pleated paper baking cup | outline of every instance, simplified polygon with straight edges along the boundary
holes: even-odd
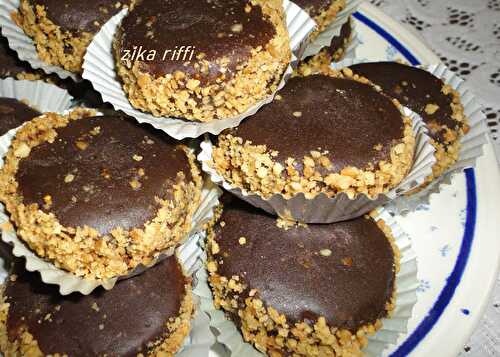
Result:
[[[206,313],[201,310],[201,298],[196,293],[196,288],[193,288],[193,301],[195,312],[191,322],[191,327],[189,335],[185,339],[184,344],[180,351],[174,354],[175,357],[190,357],[194,356],[207,357],[209,356],[211,346],[216,343],[216,339],[210,328],[210,320]]]
[[[2,35],[7,38],[10,48],[13,49],[21,60],[26,61],[35,69],[40,69],[49,74],[55,74],[63,79],[70,78],[76,81],[80,81],[79,76],[60,67],[48,64],[41,60],[39,56],[34,41],[13,21],[12,14],[17,12],[20,5],[20,0],[3,0],[0,4],[0,26]]]
[[[461,174],[467,169],[476,167],[477,160],[483,155],[483,147],[487,142],[488,129],[485,115],[482,110],[482,106],[463,80],[457,75],[443,64],[422,65],[419,67],[442,79],[447,84],[457,91],[460,96],[461,102],[464,108],[464,114],[468,121],[469,130],[460,140],[461,147],[460,148],[458,161],[440,177],[423,189],[422,191],[407,197],[402,197],[392,202],[389,208],[398,213],[405,213],[413,210],[422,205],[429,204],[430,196],[435,193],[439,193],[441,189],[444,185],[450,185],[454,175]]]
[[[397,343],[398,337],[408,332],[408,322],[412,315],[413,309],[417,301],[417,290],[419,283],[417,276],[417,260],[416,255],[411,246],[411,240],[403,231],[388,211],[383,209],[378,209],[375,220],[383,219],[390,228],[396,245],[400,252],[400,271],[396,274],[395,289],[395,307],[390,316],[382,320],[382,328],[373,335],[368,338],[369,342],[367,347],[363,350],[366,357],[379,357],[386,348]],[[213,296],[208,281],[208,275],[206,269],[201,269],[195,274],[198,281],[197,294],[203,297],[201,307],[210,317],[210,325],[216,330],[217,340],[226,347],[231,356],[244,357],[263,357],[264,355],[253,347],[250,343],[245,342],[241,334],[234,323],[225,316],[224,312],[215,308],[213,301]]]
[[[195,356],[208,357],[210,349],[216,342],[215,336],[211,330],[210,325],[210,320],[208,316],[204,311],[206,304],[206,296],[200,289],[197,277],[195,274],[200,268],[202,268],[206,258],[202,245],[206,237],[204,230],[197,233],[198,237],[190,244],[186,244],[180,247],[177,252],[177,256],[182,263],[185,270],[190,276],[193,276],[192,290],[195,309],[195,313],[191,323],[191,329],[190,333],[187,337],[181,350],[174,355],[177,357],[190,357]]]
[[[13,98],[22,101],[34,109],[40,112],[53,112],[62,113],[70,108],[73,98],[67,91],[54,85],[48,84],[42,81],[36,81],[16,80],[12,78],[5,79],[0,79],[0,97]]]
[[[155,264],[163,258],[176,254],[187,272],[192,273],[197,269],[196,262],[201,253],[198,248],[199,232],[203,231],[205,224],[213,219],[213,211],[219,204],[220,189],[207,180],[202,191],[200,204],[193,216],[191,230],[183,242],[180,242],[177,248],[172,248],[162,252],[152,264],[147,266],[140,265],[126,276],[102,280],[85,279],[62,269],[57,268],[54,264],[39,257],[22,241],[18,238],[15,230],[11,223],[3,205],[0,203],[0,223],[2,240],[13,247],[13,256],[25,258],[27,271],[39,271],[44,283],[58,285],[61,295],[66,295],[76,292],[86,295],[90,294],[94,289],[101,286],[108,290],[112,289],[118,280],[132,277],[141,273]],[[3,158],[8,150],[17,130],[12,130],[0,138],[0,166],[3,166]]]
[[[338,13],[336,19],[332,23],[327,26],[325,30],[318,34],[318,36],[311,42],[307,44],[305,49],[301,57],[298,58],[304,59],[310,56],[312,56],[318,53],[325,47],[329,47],[331,44],[333,38],[339,36],[341,32],[342,26],[348,22],[351,15],[356,12],[363,0],[350,0],[346,2],[346,6],[342,11]],[[356,21],[351,21],[352,24]]]
[[[303,54],[306,48],[309,34],[313,31],[316,26],[316,22],[301,8],[293,2],[288,0],[283,0],[283,4],[286,16],[287,26],[290,39],[290,46],[294,55],[297,59],[303,58]]]
[[[210,331],[210,321],[208,315],[203,312],[202,305],[203,300],[205,297],[199,295],[194,280],[193,285],[193,303],[195,308],[195,312],[191,322],[191,329],[189,335],[186,337],[183,345],[179,352],[174,355],[177,357],[191,357],[193,356],[208,357],[210,348],[216,341],[214,334]],[[9,273],[6,269],[4,264],[0,264],[0,283],[2,283],[8,275]],[[197,265],[202,266],[203,262],[200,254]],[[179,260],[184,261],[184,258],[180,257]]]
[[[437,77],[457,91],[460,96],[461,102],[464,108],[464,114],[468,120],[469,130],[460,140],[461,144],[458,161],[441,176],[429,184],[417,193],[400,197],[389,204],[387,208],[396,213],[401,214],[417,209],[419,206],[429,204],[430,196],[435,193],[439,193],[442,186],[451,184],[454,175],[462,173],[466,169],[475,167],[478,159],[483,155],[483,147],[487,142],[487,135],[488,131],[485,114],[482,111],[482,106],[463,80],[457,75],[443,64],[441,63],[430,65],[422,65],[418,67],[427,71]],[[357,59],[347,59],[336,64],[332,64],[332,68],[339,69],[360,63],[367,62]]]
[[[358,49],[361,43],[360,35],[358,31],[358,23],[352,19],[351,22],[351,38],[349,43],[342,57],[342,60],[347,59],[354,59],[358,57],[357,53],[357,49]]]
[[[375,198],[371,198],[364,194],[358,194],[354,199],[350,199],[344,192],[331,197],[321,193],[312,199],[307,199],[303,193],[298,194],[289,199],[280,194],[276,194],[266,199],[258,194],[248,192],[232,185],[225,180],[211,165],[213,144],[207,139],[201,143],[201,151],[197,158],[201,162],[203,171],[207,173],[213,182],[221,186],[228,191],[254,206],[274,215],[284,218],[306,223],[333,223],[359,217],[421,185],[425,179],[432,171],[432,167],[436,161],[434,154],[435,150],[429,142],[426,129],[420,116],[404,107],[404,114],[412,119],[413,128],[416,138],[416,143],[414,163],[407,177],[395,188],[384,194],[380,194]]]
[[[133,108],[124,91],[115,71],[115,60],[112,49],[112,44],[115,33],[122,20],[126,15],[128,10],[124,9],[108,21],[94,38],[87,50],[83,66],[84,70],[83,77],[91,82],[96,90],[101,93],[103,100],[112,104],[115,109],[123,111],[140,122],[150,124],[154,127],[165,132],[172,137],[179,140],[186,138],[196,138],[206,133],[217,135],[225,129],[238,126],[244,119],[254,114],[263,106],[272,102],[276,93],[283,87],[292,74],[292,64],[296,65],[297,59],[293,54],[292,63],[288,67],[282,79],[275,92],[249,109],[244,113],[235,117],[203,123],[168,117],[156,117],[148,113]],[[287,24],[290,35],[291,46],[294,53],[299,53],[305,40],[314,27],[314,23],[307,14],[296,5],[288,0],[284,2],[287,18]]]

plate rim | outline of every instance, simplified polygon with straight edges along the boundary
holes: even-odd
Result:
[[[479,240],[484,240],[488,237],[483,238],[477,234],[478,211],[478,189],[477,180],[479,171],[470,168],[465,172],[466,178],[467,199],[466,206],[467,217],[463,236],[461,242],[460,252],[457,257],[452,272],[446,280],[445,285],[431,309],[427,311],[427,316],[417,325],[416,329],[401,342],[391,356],[405,356],[410,354],[425,355],[418,353],[417,349],[428,344],[425,337],[443,325],[443,315],[449,312],[450,305],[457,299],[456,291],[462,281],[463,276],[470,267],[471,255]],[[366,25],[385,40],[395,46],[404,57],[414,65],[422,63],[428,64],[441,62],[439,58],[414,34],[398,22],[374,6],[368,3],[363,3],[354,17]],[[466,325],[461,334],[462,338],[444,348],[449,352],[445,355],[457,355],[463,344],[467,342],[476,327],[484,315],[487,304],[490,300],[500,268],[500,262],[497,258],[495,268],[491,270],[488,279],[481,281],[487,285],[487,291],[477,303],[478,309],[470,323]],[[429,326],[419,330],[428,317],[433,321]],[[446,296],[444,303],[440,300],[444,292]],[[435,308],[439,310],[437,315],[431,315]],[[488,146],[493,145],[488,140]],[[438,349],[443,350],[442,344]],[[500,258],[500,250],[497,257]]]

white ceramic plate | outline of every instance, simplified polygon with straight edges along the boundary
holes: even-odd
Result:
[[[500,230],[500,214],[496,204],[500,201],[500,175],[491,143],[485,149],[485,155],[479,160],[477,169],[455,177],[452,184],[443,189],[441,193],[432,197],[429,205],[405,217],[396,218],[411,237],[419,260],[419,278],[421,283],[417,304],[406,335],[400,338],[398,345],[384,352],[385,356],[427,356],[451,357],[456,356],[470,336],[482,315],[498,272],[500,257],[500,240],[497,235]],[[436,63],[438,59],[419,39],[407,31],[399,24],[370,5],[363,5],[355,15],[362,42],[358,56],[372,60],[404,59],[412,63]],[[226,357],[223,346],[214,346],[211,357]],[[0,270],[0,278],[5,277],[5,271]]]
[[[384,354],[392,356],[456,356],[473,332],[483,314],[499,270],[500,244],[497,234],[500,228],[500,215],[496,204],[500,197],[500,174],[494,155],[491,142],[485,148],[485,155],[479,160],[477,168],[455,177],[451,186],[446,187],[440,194],[432,196],[430,204],[417,212],[397,220],[412,238],[419,261],[419,277],[421,284],[418,300],[413,317],[410,321],[408,334],[401,337],[398,345]],[[391,59],[402,58],[413,64],[424,63],[435,63],[439,60],[420,40],[407,31],[399,24],[371,6],[365,5],[356,16],[364,39],[358,56],[373,59]]]
[[[500,211],[497,207],[500,197],[500,174],[495,158],[492,146],[490,142],[485,149],[485,154],[479,161],[476,170],[469,170],[464,174],[455,176],[451,185],[445,187],[440,194],[431,196],[430,204],[405,217],[398,217],[397,220],[410,236],[418,256],[420,288],[413,316],[409,323],[409,332],[400,338],[397,345],[385,351],[384,356],[427,356],[452,357],[457,355],[472,333],[483,313],[499,271],[500,253],[500,240],[497,235],[500,230]],[[372,61],[402,59],[413,64],[440,62],[438,58],[414,35],[406,30],[398,23],[369,4],[364,4],[355,15],[362,42],[357,56]],[[211,356],[227,357],[221,346],[216,346]]]

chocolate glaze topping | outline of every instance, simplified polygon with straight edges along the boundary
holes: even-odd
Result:
[[[18,277],[15,281],[7,280],[5,292],[6,302],[10,304],[7,321],[8,336],[11,341],[19,338],[20,328],[26,328],[38,343],[41,350],[45,355],[64,353],[70,356],[135,356],[140,352],[147,352],[147,344],[169,334],[166,324],[170,318],[174,318],[179,315],[181,304],[186,293],[185,286],[189,284],[175,258],[171,257],[136,277],[118,282],[112,290],[106,291],[101,288],[86,296],[74,293],[68,296],[61,296],[56,286],[43,283],[38,274],[25,271],[21,264],[17,263],[14,273]]]
[[[133,50],[134,46],[143,46],[144,50],[157,50],[157,55],[153,61],[142,61],[142,70],[155,76],[160,77],[178,70],[189,74],[194,78],[203,82],[221,77],[227,79],[231,77],[233,71],[248,59],[251,50],[259,46],[265,47],[275,35],[276,31],[270,20],[264,15],[260,6],[253,6],[249,0],[186,0],[182,1],[174,0],[155,1],[151,0],[142,0],[123,22],[121,28],[121,34],[118,39],[119,47],[123,56],[125,50]],[[184,54],[177,60],[171,60],[172,53],[176,46],[195,46],[191,63],[184,65],[189,59],[189,53],[184,61]],[[204,53],[204,59],[211,63],[208,73],[202,73],[200,69],[194,68],[194,64],[198,62],[196,56]],[[229,58],[228,70],[224,75],[215,60]],[[165,50],[172,50],[164,61],[163,56]],[[246,13],[245,8],[251,8],[250,12]]]
[[[336,0],[295,0],[295,3],[306,11],[312,18],[319,16],[323,12],[327,10]]]
[[[97,33],[105,23],[122,9],[124,5],[130,4],[130,0],[88,0],[84,1],[64,0],[29,0],[33,6],[44,6],[48,19],[58,26],[64,31],[68,31],[76,34],[84,32],[93,33]]]
[[[304,156],[310,156],[310,150],[329,150],[328,156],[333,165],[333,171],[338,171],[349,165],[362,169],[370,165],[390,158],[390,150],[395,141],[404,138],[404,128],[402,115],[389,98],[377,92],[371,86],[351,80],[334,78],[324,75],[314,75],[305,77],[296,77],[291,79],[279,94],[282,98],[264,107],[255,115],[232,131],[233,135],[252,141],[254,145],[266,145],[268,149],[278,151],[277,161],[285,162],[290,156],[301,162]],[[374,149],[378,144],[382,144],[382,150]]]
[[[24,123],[40,115],[40,113],[27,105],[15,99],[11,98],[6,98],[0,97],[0,136],[6,134],[10,130],[18,127]]]
[[[422,116],[423,120],[428,124],[434,123],[440,126],[443,125],[451,129],[458,129],[461,124],[452,118],[452,110],[451,105],[453,101],[453,94],[445,95],[442,91],[444,84],[441,80],[424,70],[394,62],[378,62],[376,63],[367,63],[355,65],[350,67],[354,72],[367,78],[381,87],[389,95],[399,100],[402,105],[406,106]],[[432,138],[441,143],[445,143],[444,134],[446,130],[430,130]],[[433,114],[427,113],[425,109],[428,104],[435,104],[440,108]]]
[[[251,289],[257,289],[260,297],[268,307],[272,307],[286,316],[288,321],[293,323],[303,321],[313,323],[321,316],[325,317],[329,326],[348,329],[354,331],[365,324],[374,322],[378,319],[386,316],[385,304],[392,298],[395,274],[393,249],[384,234],[373,221],[362,217],[351,221],[328,225],[310,225],[306,228],[292,228],[286,231],[276,226],[276,218],[267,215],[241,201],[235,201],[225,205],[221,220],[225,223],[224,227],[216,226],[216,240],[221,250],[215,258],[220,262],[218,273],[229,278],[237,274],[248,287],[242,295],[241,300],[245,299]],[[246,244],[242,245],[238,242],[240,237],[246,237]]]
[[[0,35],[0,78],[14,77],[18,74],[26,72],[34,72],[31,68],[28,63],[19,60],[15,52],[9,48],[8,43],[6,38]]]
[[[114,228],[120,227],[126,230],[141,227],[156,216],[158,207],[155,197],[166,199],[172,199],[172,187],[180,178],[177,173],[182,172],[187,180],[192,180],[189,162],[185,153],[172,138],[147,126],[139,126],[132,120],[117,116],[103,116],[72,121],[68,126],[56,130],[58,135],[54,143],[44,143],[32,149],[29,157],[21,161],[16,177],[25,204],[37,203],[43,211],[54,213],[56,217],[64,226],[71,227],[89,226],[106,235]],[[52,204],[48,207],[44,198],[49,194]]]

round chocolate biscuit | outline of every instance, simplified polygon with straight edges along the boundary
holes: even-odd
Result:
[[[320,33],[326,29],[330,24],[336,20],[338,13],[344,9],[346,5],[346,0],[298,0],[294,2],[308,13],[310,17],[316,21],[317,26],[315,30],[309,35],[310,39],[314,39]]]
[[[399,183],[411,166],[413,154],[413,141],[410,122],[390,98],[377,91],[373,86],[347,78],[335,77],[330,74],[317,74],[308,76],[292,78],[278,94],[275,100],[250,118],[241,123],[239,127],[225,131],[218,139],[218,143],[213,153],[216,168],[227,180],[241,188],[266,195],[275,193],[290,194],[301,192],[314,194],[321,191],[331,194],[354,187],[366,186],[366,190],[362,189],[358,192],[378,194]],[[366,185],[349,181],[338,182],[336,174],[347,175],[354,179],[366,181]],[[381,174],[380,178],[370,179],[380,171],[388,172],[393,178]],[[360,177],[370,171],[368,180]]]
[[[184,274],[176,258],[170,257],[140,275],[130,279],[119,281],[112,290],[106,291],[102,288],[87,296],[76,294],[60,296],[57,286],[44,284],[37,273],[27,272],[19,261],[15,266],[5,285],[3,292],[0,325],[2,331],[1,348],[4,355],[22,355],[26,351],[37,351],[37,355],[102,356],[136,356],[141,353],[145,356],[155,356],[160,352],[175,353],[182,345],[184,339],[189,332],[192,312],[191,281]]]
[[[368,79],[382,88],[384,92],[393,97],[422,117],[428,128],[431,139],[431,143],[436,149],[435,156],[437,161],[433,168],[433,173],[427,177],[423,187],[446,172],[459,159],[461,144],[461,139],[469,129],[459,94],[450,86],[445,84],[441,79],[422,69],[395,62],[376,62],[370,63],[357,64],[350,67],[353,72]]]
[[[85,1],[63,0],[27,0],[34,9],[41,8],[44,10],[46,18],[61,29],[64,32],[68,31],[74,34],[80,34],[84,32],[96,34],[104,24],[112,17],[122,10],[123,6],[132,2],[131,0],[120,1],[114,0],[93,0]]]
[[[142,46],[143,50],[158,50],[161,55],[156,55],[152,61],[147,60],[141,63],[141,70],[155,77],[161,77],[181,71],[204,84],[219,78],[224,74],[225,80],[231,79],[238,67],[246,62],[250,58],[252,50],[258,47],[265,47],[276,34],[276,29],[270,20],[264,15],[260,6],[253,6],[249,12],[244,9],[252,3],[239,0],[228,0],[213,2],[208,2],[193,0],[180,2],[173,0],[165,1],[142,1],[123,21],[119,38],[121,50],[132,49]],[[172,60],[163,56],[163,49],[172,50],[179,49],[180,45],[191,46],[192,52],[182,52],[179,60]],[[196,68],[191,56],[195,52],[204,54],[204,58],[211,64],[206,71]],[[222,63],[217,62],[226,57],[229,62],[222,73]],[[236,31],[235,25],[240,25],[241,30]],[[185,62],[190,62],[186,67]]]
[[[158,116],[176,116],[191,120],[207,121],[238,114],[265,96],[277,85],[290,60],[289,36],[286,31],[282,6],[276,2],[229,0],[211,2],[191,0],[181,2],[173,0],[159,1],[144,1],[138,3],[122,23],[115,39],[115,48],[118,70],[131,103],[138,108]],[[220,99],[233,97],[229,104]],[[154,101],[148,96],[155,96]]]
[[[20,162],[16,177],[19,191],[25,205],[37,204],[45,213],[53,213],[62,225],[69,227],[91,227],[105,235],[118,228],[129,230],[142,227],[157,215],[160,204],[155,198],[173,199],[173,186],[180,180],[192,181],[191,166],[184,149],[168,136],[146,126],[139,126],[132,120],[117,116],[100,116],[77,121],[57,130],[57,140],[52,143],[44,143],[32,149],[28,157]],[[46,204],[46,195],[51,197],[51,205]]]
[[[327,156],[332,163],[331,171],[340,171],[348,165],[363,169],[382,160],[390,160],[390,151],[394,143],[402,139],[404,135],[404,124],[401,113],[388,97],[382,95],[369,85],[348,79],[334,78],[324,75],[312,75],[305,77],[296,77],[290,80],[283,90],[279,92],[280,98],[264,108],[230,132],[246,141],[250,141],[255,145],[266,145],[270,150],[279,152],[275,159],[285,166],[287,158],[299,159],[309,155],[312,150],[328,151]],[[376,145],[381,145],[382,149],[376,150]]]
[[[431,135],[433,139],[442,144],[447,144],[446,136],[447,128],[457,132],[463,125],[463,123],[453,118],[454,114],[453,110],[454,98],[452,91],[444,92],[445,83],[440,79],[425,70],[395,62],[375,62],[373,63],[367,63],[357,64],[350,67],[353,72],[368,79],[381,87],[383,91],[420,115],[423,119],[425,123],[429,125]]]
[[[5,134],[12,129],[16,128],[38,116],[42,114],[38,112],[38,111],[19,101],[17,99],[11,98],[0,97],[0,136]]]
[[[289,353],[298,352],[298,346],[287,340],[297,339],[299,345],[317,340],[303,337],[293,329],[303,330],[303,323],[312,328],[325,323],[329,332],[340,335],[348,331],[350,336],[356,336],[359,331],[371,326],[379,325],[378,320],[387,316],[388,306],[392,303],[397,265],[394,248],[389,238],[375,221],[364,217],[350,221],[328,225],[301,225],[280,221],[240,201],[233,200],[225,205],[219,221],[211,235],[209,250],[212,254],[207,267],[212,273],[210,279],[218,304],[224,308],[243,330],[243,335],[265,349],[279,349],[275,335],[285,336],[280,351]],[[252,321],[269,321],[263,315],[270,315],[274,322],[254,325]],[[256,341],[250,336],[259,336]],[[331,348],[338,342],[332,342]],[[261,338],[264,333],[268,338]]]
[[[17,227],[19,236],[39,255],[76,274],[89,278],[102,279],[126,274],[140,264],[149,265],[158,254],[174,247],[186,238],[191,226],[192,216],[200,201],[202,181],[193,155],[186,147],[148,125],[138,125],[133,119],[118,115],[90,117],[88,112],[77,110],[65,116],[49,113],[29,123],[18,132],[8,153],[0,177],[6,183],[1,196]]]
[[[58,66],[68,71],[78,74],[82,72],[83,59],[87,48],[94,36],[108,20],[119,12],[125,7],[134,5],[135,0],[92,0],[88,1],[56,0],[21,0],[18,12],[14,14],[16,21],[26,34],[33,39],[39,58],[47,64]]]

